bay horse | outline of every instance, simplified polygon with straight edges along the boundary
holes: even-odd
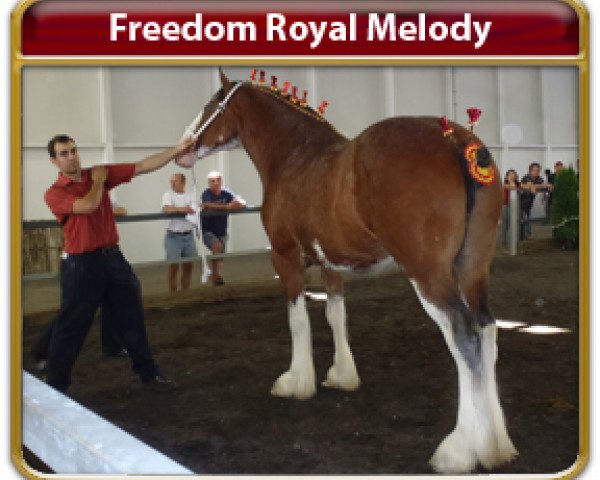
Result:
[[[488,303],[489,266],[495,249],[497,226],[501,208],[501,184],[496,174],[487,185],[478,184],[468,173],[467,147],[475,145],[476,164],[487,165],[488,173],[498,171],[488,151],[470,130],[451,121],[441,126],[435,117],[395,117],[373,124],[351,140],[340,134],[317,112],[300,104],[297,98],[282,95],[278,88],[255,82],[231,82],[220,69],[221,87],[187,130],[197,138],[193,151],[176,159],[180,166],[191,168],[196,160],[220,150],[243,147],[256,167],[263,186],[262,222],[272,246],[271,257],[287,298],[292,345],[291,365],[273,384],[272,395],[307,399],[316,393],[310,326],[304,296],[304,272],[308,263],[320,264],[327,292],[326,317],[332,329],[335,354],[323,385],[348,391],[358,389],[360,381],[347,338],[342,270],[369,271],[394,261],[404,269],[424,309],[441,330],[458,369],[459,403],[455,429],[441,442],[430,461],[433,470],[446,473],[471,472],[480,464],[488,470],[511,460],[517,453],[507,432],[496,386],[497,328]]]

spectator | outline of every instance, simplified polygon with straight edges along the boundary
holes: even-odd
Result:
[[[208,183],[209,187],[202,193],[202,209],[227,212],[233,210],[244,208],[246,204],[244,200],[222,186],[222,174],[216,170],[208,174]],[[207,248],[214,254],[223,254],[226,250],[226,244],[228,237],[227,233],[228,225],[228,215],[225,213],[221,215],[202,216],[201,220],[203,241]],[[224,285],[224,281],[221,275],[222,259],[211,259],[211,274],[210,279],[212,284],[216,286]]]
[[[544,189],[548,189],[548,185],[540,175],[541,167],[539,163],[534,162],[529,165],[528,174],[521,179],[521,207],[522,219],[521,240],[530,238],[532,234],[531,225],[531,213],[536,194]]]
[[[548,224],[551,223],[552,196],[556,177],[558,173],[564,166],[562,161],[556,161],[554,165],[554,172],[547,171],[547,175],[548,191],[546,195],[545,212],[546,217],[546,221]]]
[[[197,257],[197,252],[194,235],[194,225],[184,218],[174,218],[169,220],[164,240],[164,245],[167,261]],[[170,180],[171,190],[165,192],[162,198],[162,212],[167,213],[195,213],[195,199],[193,195],[185,192],[186,178],[181,172],[172,175]],[[182,290],[188,290],[190,286],[193,264],[190,260],[182,264],[181,282]],[[168,284],[171,292],[177,292],[179,263],[170,263],[169,268]]]
[[[51,162],[59,169],[58,179],[45,193],[45,201],[63,228],[64,248],[61,264],[61,305],[53,327],[49,345],[47,383],[59,391],[66,391],[71,383],[71,371],[89,330],[98,306],[103,303],[111,310],[106,317],[110,322],[110,330],[117,333],[132,360],[132,370],[139,375],[142,382],[158,390],[171,390],[175,385],[163,376],[153,359],[148,342],[145,328],[140,283],[118,247],[118,235],[108,191],[120,184],[128,182],[135,176],[159,169],[176,156],[190,149],[194,140],[187,135],[174,147],[147,157],[137,163],[101,165],[82,170],[78,151],[74,140],[66,135],[56,135],[47,143]]]
[[[501,231],[501,247],[508,251],[508,233],[510,225],[509,211],[510,195],[510,190],[518,190],[520,187],[520,183],[518,179],[518,173],[513,169],[508,169],[505,175],[503,186],[504,198],[502,210]]]

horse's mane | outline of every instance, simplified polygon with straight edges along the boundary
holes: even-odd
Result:
[[[327,127],[338,135],[342,136],[333,125],[326,120],[323,115],[308,105],[304,105],[292,101],[290,95],[284,95],[278,90],[273,90],[270,86],[252,83],[250,84],[252,88],[261,93],[275,99],[283,105],[304,115],[319,125],[327,126]]]
[[[290,96],[286,96],[282,95],[279,91],[273,91],[270,87],[266,86],[259,86],[255,86],[262,92],[266,93],[283,102],[289,106],[309,116],[314,118],[318,121],[328,123],[318,112],[308,105],[304,106],[299,103],[295,103],[292,101]]]

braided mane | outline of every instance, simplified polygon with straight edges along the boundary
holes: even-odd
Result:
[[[278,91],[273,91],[269,86],[253,85],[256,87],[262,92],[268,94],[291,107],[321,122],[329,124],[324,118],[324,117],[311,107],[309,106],[304,106],[297,103],[292,102],[289,96],[287,97],[283,95]]]

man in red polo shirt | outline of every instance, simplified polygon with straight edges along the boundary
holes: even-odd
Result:
[[[145,328],[140,283],[118,247],[118,236],[109,194],[110,190],[122,183],[129,182],[134,176],[154,171],[162,167],[175,157],[191,148],[193,141],[189,136],[181,140],[176,146],[145,158],[137,163],[94,166],[90,169],[82,169],[75,140],[66,135],[57,135],[48,142],[49,159],[59,170],[58,178],[45,194],[45,201],[63,227],[64,247],[61,263],[61,305],[59,313],[53,324],[48,356],[47,383],[60,391],[66,391],[71,382],[71,371],[92,323],[98,306],[103,303],[111,308],[109,329],[115,332],[130,355],[133,371],[139,375],[143,383],[165,390],[172,388],[173,383],[163,377],[153,359],[148,343]]]

